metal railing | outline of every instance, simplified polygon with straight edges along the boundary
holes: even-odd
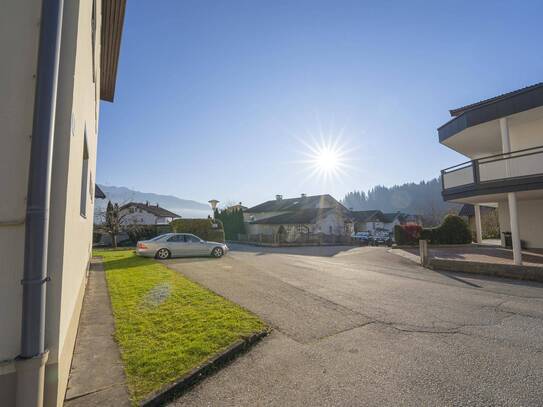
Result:
[[[441,171],[443,190],[459,187],[463,187],[473,185],[481,185],[487,183],[520,178],[524,178],[543,175],[543,146],[539,146],[506,153],[502,153],[465,162],[445,169]]]

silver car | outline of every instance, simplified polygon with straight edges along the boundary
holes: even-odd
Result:
[[[148,257],[154,257],[158,259],[166,259],[172,257],[205,256],[211,256],[216,258],[220,258],[229,250],[226,244],[222,243],[204,241],[195,235],[186,233],[169,233],[144,241],[138,241],[136,251],[138,255]]]

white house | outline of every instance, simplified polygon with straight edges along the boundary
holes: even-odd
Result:
[[[445,201],[473,204],[475,211],[477,239],[482,240],[480,205],[484,204],[498,208],[499,222],[501,231],[511,233],[514,258],[515,264],[522,264],[521,242],[528,248],[543,248],[543,83],[534,85],[449,111],[453,118],[438,129],[439,141],[444,145],[466,156],[469,160],[442,171],[442,194]]]
[[[131,202],[121,206],[119,213],[122,218],[122,223],[126,225],[131,225],[135,224],[144,225],[166,225],[172,222],[173,220],[182,217],[174,213],[161,207],[157,204],[153,205],[148,202],[142,203]]]
[[[283,199],[282,195],[277,195],[275,200],[270,200],[244,211],[244,219],[247,235],[261,235],[270,236],[283,235],[286,241],[295,241],[313,235],[321,235],[325,237],[347,237],[352,233],[353,225],[349,211],[330,195],[307,196],[303,194],[298,198]]]
[[[125,0],[76,0],[62,1],[40,0],[6,0],[2,2],[0,17],[0,51],[3,59],[0,65],[0,120],[2,124],[0,156],[0,184],[2,188],[0,203],[0,406],[61,406],[64,399],[91,254],[95,186],[99,99],[113,101],[125,6]]]
[[[420,216],[407,214],[399,212],[389,213],[384,213],[379,210],[367,210],[365,211],[352,211],[351,213],[355,223],[354,227],[355,231],[368,231],[372,233],[379,231],[393,232],[396,225],[403,225],[409,223],[413,223],[421,225]]]

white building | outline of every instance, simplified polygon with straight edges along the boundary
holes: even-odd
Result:
[[[4,0],[0,15],[0,50],[3,57],[0,66],[0,120],[2,124],[0,156],[0,184],[3,188],[0,203],[0,406],[59,406],[63,404],[91,255],[99,104],[99,99],[113,101],[125,5],[125,0],[71,0],[67,1],[37,0]]]
[[[121,206],[119,213],[122,219],[122,223],[126,225],[132,225],[136,224],[141,225],[166,225],[172,222],[173,220],[182,217],[174,213],[161,207],[157,204],[153,205],[148,202],[142,203],[131,202]]]
[[[476,225],[478,240],[482,237],[479,205],[497,206],[501,231],[511,233],[514,258],[516,264],[522,264],[521,243],[530,248],[543,248],[543,82],[450,111],[452,119],[438,129],[440,143],[466,156],[470,160],[452,167],[442,170],[443,198],[448,201],[473,204],[475,208]],[[502,244],[506,242],[502,234]]]
[[[365,211],[352,211],[351,213],[355,223],[354,228],[356,232],[365,231],[372,233],[379,231],[393,232],[396,225],[403,225],[409,223],[413,223],[421,225],[420,216],[407,214],[399,212],[389,213],[384,213],[379,210],[367,210]]]
[[[247,235],[258,235],[273,236],[284,233],[286,241],[290,242],[312,235],[317,235],[343,237],[350,236],[353,230],[349,211],[330,195],[307,196],[303,194],[298,198],[283,199],[282,195],[277,195],[275,200],[270,200],[244,211],[244,221]]]

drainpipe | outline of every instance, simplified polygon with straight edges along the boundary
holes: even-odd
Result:
[[[45,363],[49,352],[45,350],[45,307],[46,295],[48,238],[52,159],[55,124],[56,102],[62,26],[63,0],[42,0],[42,7],[35,97],[26,211],[24,261],[22,313],[21,353],[16,362],[17,379],[16,398],[17,406],[41,407],[43,403]]]

